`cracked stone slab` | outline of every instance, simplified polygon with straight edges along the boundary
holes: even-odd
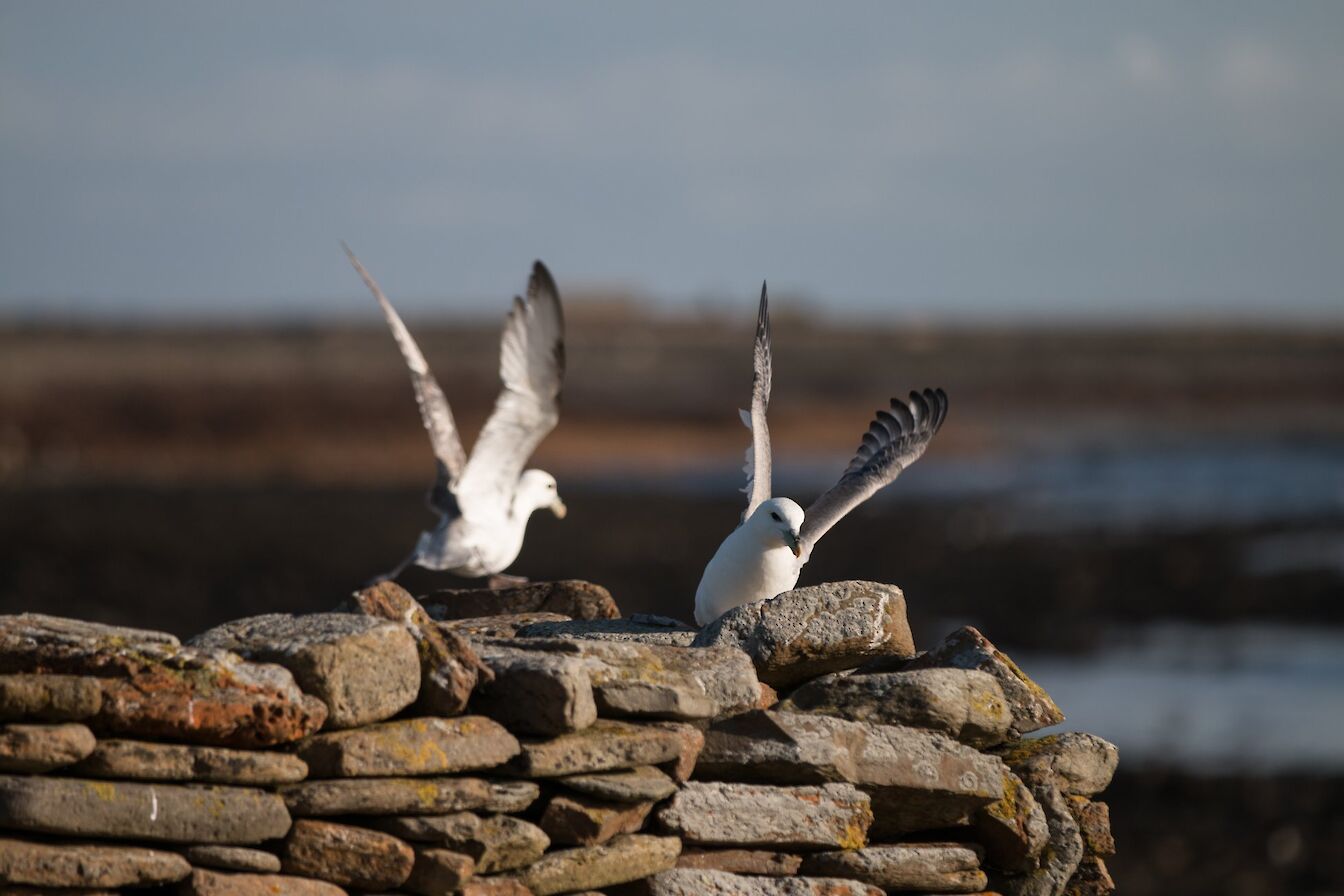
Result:
[[[699,845],[791,849],[858,848],[864,846],[873,817],[869,796],[849,784],[827,784],[819,786],[781,786],[690,781],[657,813],[661,825],[687,842]]]
[[[68,769],[71,773],[86,777],[244,785],[271,785],[302,781],[308,774],[307,764],[292,754],[275,751],[248,750],[118,739],[104,739],[98,741],[89,757]]]
[[[298,819],[294,824],[285,840],[281,859],[285,873],[323,880],[340,886],[369,891],[393,889],[404,883],[410,875],[415,861],[415,856],[410,846],[391,835],[359,827],[309,819]]]
[[[419,597],[432,619],[438,621],[522,613],[550,612],[576,619],[618,618],[620,613],[608,590],[600,585],[580,580],[561,580],[549,582],[534,582],[502,589],[444,589]]]
[[[673,867],[682,846],[679,838],[628,833],[605,844],[551,852],[513,876],[537,896],[542,896],[603,888],[641,879]]]
[[[85,725],[77,723],[31,724],[17,724],[0,725],[0,772],[33,774],[45,772],[71,765],[85,758],[95,749],[94,735]]]
[[[874,656],[913,657],[914,648],[902,592],[895,586],[872,582],[842,581],[795,589],[772,598],[736,607],[700,631],[693,644],[700,647],[731,646],[745,651],[755,664],[759,679],[774,687],[790,686],[823,674],[855,668]]]
[[[498,723],[483,716],[462,716],[454,718],[427,717],[397,720],[349,730],[320,734],[308,738],[296,745],[298,756],[307,763],[310,776],[315,778],[394,777],[447,774],[491,768],[506,762],[521,751],[517,739]]]
[[[108,846],[77,843],[42,843],[0,836],[0,882],[38,887],[101,888],[152,886],[177,882],[191,874],[191,866],[183,857],[174,852],[123,845]]]
[[[420,662],[416,641],[403,625],[368,616],[350,613],[322,613],[298,615],[279,613],[244,618],[220,625],[191,639],[192,645],[233,651],[247,658],[281,665],[288,669],[305,692],[320,698],[328,710],[325,728],[341,730],[389,719],[416,700],[420,686]]]
[[[977,850],[962,844],[901,844],[897,845],[875,845],[855,850],[821,852],[806,856],[803,861],[803,872],[809,875],[839,877],[856,880],[875,886],[884,891],[912,891],[942,893],[977,893],[985,889],[987,877],[980,867],[980,858]]]

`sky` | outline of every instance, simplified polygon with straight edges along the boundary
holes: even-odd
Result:
[[[494,310],[523,285],[532,258],[544,258],[565,289],[628,288],[663,306],[752,305],[762,278],[773,292],[836,314],[1013,318],[1210,316],[1267,319],[1344,318],[1344,3],[1037,3],[657,3],[29,2],[0,1],[0,314],[305,317],[367,313],[370,303],[338,249],[346,239],[406,313]]]

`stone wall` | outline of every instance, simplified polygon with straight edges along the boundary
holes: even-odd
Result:
[[[922,654],[913,645],[899,588],[861,581],[806,587],[733,612],[701,631],[659,616],[622,617],[604,588],[562,581],[495,592],[439,592],[416,599],[390,583],[359,592],[330,614],[257,616],[217,627],[182,644],[171,635],[30,614],[0,618],[0,882],[3,893],[114,892],[127,887],[195,894],[520,894],[603,893],[665,896],[912,893],[1103,894],[1113,890],[1103,859],[1113,852],[1105,803],[1097,801],[1117,765],[1115,747],[1088,734],[1022,738],[1064,719],[1050,697],[975,629],[963,628]]]

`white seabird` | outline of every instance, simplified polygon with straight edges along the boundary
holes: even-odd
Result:
[[[767,293],[763,283],[755,338],[751,410],[739,412],[753,436],[746,457],[748,503],[739,526],[727,536],[707,565],[695,594],[695,622],[706,626],[734,607],[776,596],[793,588],[817,541],[847,513],[894,479],[923,454],[945,419],[949,401],[941,388],[911,394],[908,403],[892,398],[889,410],[878,410],[855,455],[837,483],[819,497],[806,511],[792,499],[771,497],[771,451],[766,417],[771,385],[771,353]]]
[[[436,458],[437,475],[426,502],[440,518],[433,530],[423,532],[410,555],[381,579],[393,579],[411,564],[468,577],[496,576],[512,564],[520,552],[528,519],[535,510],[546,508],[562,519],[567,514],[553,475],[538,469],[522,469],[540,441],[556,426],[564,366],[563,317],[559,296],[551,275],[539,260],[533,266],[525,298],[517,296],[503,326],[500,355],[501,393],[468,458],[462,446],[449,405],[414,339],[384,293],[348,247],[343,245],[349,259],[382,308],[387,323],[409,369],[417,403]]]

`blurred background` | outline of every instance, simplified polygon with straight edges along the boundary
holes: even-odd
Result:
[[[562,420],[535,460],[558,476],[570,517],[537,516],[514,572],[536,578],[583,577],[609,586],[623,609],[687,617],[702,566],[739,516],[753,312],[761,278],[771,282],[776,368],[771,415],[778,491],[806,504],[836,479],[877,406],[916,387],[944,386],[951,418],[924,460],[828,535],[802,579],[875,578],[903,586],[920,646],[967,622],[979,626],[1059,699],[1071,728],[1094,730],[1121,746],[1122,769],[1108,795],[1120,850],[1111,869],[1126,894],[1320,894],[1344,892],[1344,88],[1344,7],[1330,3],[951,6],[942,4],[627,4],[76,3],[0,3],[0,612],[39,611],[166,629],[184,636],[242,614],[323,609],[402,558],[431,518],[419,502],[434,468],[399,357],[374,306],[338,250],[347,239],[406,315],[468,435],[479,426],[497,393],[497,326],[536,256],[551,266],[567,304],[569,363]],[[416,593],[456,583],[416,569],[402,579]]]

